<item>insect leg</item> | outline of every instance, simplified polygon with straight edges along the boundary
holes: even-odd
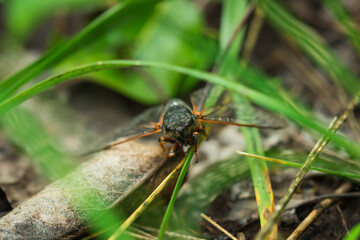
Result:
[[[162,149],[163,153],[166,159],[167,157],[167,156],[165,148],[163,143],[165,142],[174,143],[176,144],[171,148],[169,155],[171,157],[175,156],[175,148],[177,152],[177,150],[178,150],[180,146],[178,142],[175,139],[166,137],[160,137],[159,139],[159,143]]]
[[[176,143],[175,144],[171,149],[169,153],[169,157],[175,157],[176,153],[180,150],[181,147],[180,144]]]
[[[197,152],[197,148],[199,136],[199,133],[198,132],[194,132],[193,134],[195,142],[194,140],[194,151],[196,158],[196,162],[199,162]]]

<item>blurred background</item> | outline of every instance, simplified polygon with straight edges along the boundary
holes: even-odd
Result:
[[[358,26],[360,19],[360,3],[355,0],[338,1],[334,0],[274,1],[259,1],[259,8],[252,9],[248,2],[198,0],[192,1],[178,0],[166,1],[64,0],[60,1],[26,0],[9,0],[0,2],[0,78],[5,82],[15,76],[22,77],[23,81],[13,89],[20,91],[49,76],[86,64],[102,60],[131,59],[157,61],[209,72],[214,71],[214,66],[222,67],[223,62],[222,53],[227,47],[227,40],[237,25],[231,19],[238,23],[248,13],[240,32],[242,40],[236,42],[239,48],[235,51],[236,67],[241,70],[237,77],[239,82],[253,89],[298,108],[327,123],[344,108],[353,95],[360,89],[359,75],[360,36]],[[2,201],[2,212],[6,212],[39,191],[51,181],[59,178],[80,161],[75,156],[97,143],[121,126],[129,125],[135,116],[151,106],[159,105],[176,96],[187,100],[191,92],[205,85],[201,80],[177,73],[153,68],[132,68],[113,70],[104,70],[69,81],[53,88],[15,108],[0,118],[0,182]],[[277,153],[285,149],[295,152],[304,158],[315,142],[314,135],[290,123],[290,127],[264,140],[265,151],[272,150]],[[240,137],[231,130],[219,135],[220,143],[214,154],[212,142],[200,153],[204,159],[228,158],[234,150],[223,146],[238,145],[232,140]],[[359,110],[358,107],[342,131],[356,143],[360,140],[360,133],[358,124]],[[344,160],[356,156],[350,151],[335,144],[336,154],[329,154]],[[342,168],[344,173],[359,174],[359,167],[350,167],[347,162]],[[324,169],[339,170],[339,165],[323,165]],[[1,101],[12,95],[0,91]],[[30,74],[26,76],[20,71],[28,66]],[[234,181],[235,177],[225,181],[224,186]],[[56,165],[48,159],[60,159]],[[8,182],[17,183],[9,187]],[[225,153],[220,152],[223,147]]]

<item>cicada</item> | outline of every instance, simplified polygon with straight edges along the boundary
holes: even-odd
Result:
[[[226,125],[233,125],[241,127],[264,128],[271,128],[275,129],[285,126],[284,120],[274,115],[259,109],[255,110],[249,108],[247,104],[234,106],[231,102],[218,104],[214,107],[201,109],[200,99],[205,95],[204,90],[199,90],[191,95],[191,107],[182,100],[177,98],[172,99],[164,106],[152,108],[147,112],[152,112],[152,118],[158,120],[152,121],[146,121],[146,119],[140,119],[135,127],[121,130],[116,137],[118,140],[89,153],[92,153],[108,149],[120,144],[144,137],[157,134],[162,135],[158,138],[165,157],[173,157],[186,146],[194,146],[194,151],[196,158],[196,162],[198,162],[197,150],[200,133],[207,137],[206,127],[205,124],[208,123]],[[174,144],[167,155],[166,155],[164,144],[166,142]],[[220,99],[224,100],[225,96],[229,96],[227,91]]]

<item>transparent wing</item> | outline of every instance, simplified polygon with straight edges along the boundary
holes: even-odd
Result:
[[[121,133],[117,135],[117,139],[109,142],[105,145],[95,148],[92,150],[82,155],[85,156],[90,155],[94,153],[109,149],[120,144],[121,144],[137,139],[155,134],[161,132],[161,129],[156,129],[154,128],[150,129],[146,129],[131,128],[127,129],[123,129],[125,130]]]
[[[102,144],[98,144],[98,146],[93,148],[94,149],[82,155],[84,156],[88,155],[104,150],[109,149],[117,145],[137,139],[155,134],[160,132],[160,129],[156,129],[154,125],[150,122],[156,123],[159,122],[164,106],[158,106],[156,107],[150,108],[139,115],[135,119],[128,127],[125,127],[116,129],[112,135],[104,140]]]
[[[203,112],[204,116],[203,122],[204,122],[242,126],[262,128],[272,128],[276,129],[286,126],[286,121],[282,118],[275,114],[260,108],[252,106],[246,103],[236,104],[232,103],[231,98],[231,94],[227,91],[223,91],[217,99],[214,105],[215,107],[207,109]],[[192,104],[195,106],[195,111],[200,112],[205,109],[200,109],[201,103],[207,95],[206,89],[199,89],[192,94],[191,97]]]
[[[152,107],[139,114],[134,120],[131,124],[130,126],[141,126],[142,124],[146,124],[150,122],[159,122],[161,116],[164,110],[165,106],[164,105],[160,105],[158,106]]]
[[[204,121],[211,120],[206,122],[220,121],[224,124],[235,125],[253,127],[262,128],[271,128],[276,129],[281,128],[286,126],[287,124],[285,120],[279,116],[266,110],[245,104],[240,104],[234,105],[233,103],[229,103],[224,105],[219,105],[205,112]]]

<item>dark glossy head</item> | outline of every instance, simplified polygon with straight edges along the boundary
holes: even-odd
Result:
[[[193,138],[193,134],[198,127],[198,122],[196,116],[192,112],[188,105],[179,99],[171,99],[166,106],[165,111],[163,118],[162,132],[176,139],[182,143],[187,144],[191,144]]]

